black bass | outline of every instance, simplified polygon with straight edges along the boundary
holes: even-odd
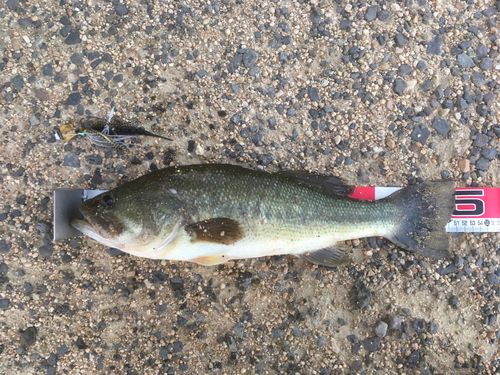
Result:
[[[371,236],[383,236],[401,248],[434,258],[442,258],[449,252],[451,237],[444,231],[454,208],[454,182],[445,180],[415,184],[398,191],[386,198],[376,201],[367,201],[348,198],[353,190],[337,178],[300,172],[268,173],[230,165],[188,165],[157,170],[84,202],[80,208],[85,220],[73,219],[72,225],[86,235],[103,244],[140,257],[197,262],[204,265],[213,265],[236,259],[291,254],[317,264],[332,266],[344,263],[349,257],[349,251],[342,241]]]

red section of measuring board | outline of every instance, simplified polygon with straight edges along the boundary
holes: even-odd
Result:
[[[354,192],[351,196],[351,198],[373,200],[375,199],[375,187],[356,187]]]

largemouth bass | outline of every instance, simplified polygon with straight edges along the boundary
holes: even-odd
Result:
[[[376,201],[366,201],[349,198],[353,190],[334,177],[303,173],[270,173],[229,165],[188,165],[157,170],[84,202],[80,208],[85,220],[73,219],[72,225],[86,235],[107,246],[116,248],[133,255],[149,258],[188,261],[206,265],[213,265],[236,259],[288,254],[292,254],[314,263],[329,266],[340,265],[349,259],[349,249],[341,243],[347,240],[371,236],[382,236],[404,249],[434,258],[442,258],[449,252],[451,238],[444,230],[454,208],[454,182],[445,180],[415,184],[398,191],[386,198]]]

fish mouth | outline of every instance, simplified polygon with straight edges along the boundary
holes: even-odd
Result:
[[[84,220],[75,218],[71,219],[71,225],[78,230],[83,234],[95,240],[104,245],[120,249],[124,249],[124,245],[110,237],[102,227],[92,223],[84,216]]]
[[[84,217],[84,220],[75,218],[74,217],[71,221],[71,225],[78,230],[84,234],[88,236],[91,236],[91,234],[96,234],[101,236],[101,228],[99,228],[92,224],[88,219]]]

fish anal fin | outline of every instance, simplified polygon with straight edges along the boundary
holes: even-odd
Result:
[[[226,218],[213,218],[190,224],[186,226],[186,231],[193,235],[192,242],[204,242],[228,245],[234,244],[243,237],[243,231],[238,222],[234,220]]]
[[[332,267],[343,265],[349,262],[350,258],[350,251],[352,248],[352,246],[341,244],[337,244],[331,247],[307,252],[296,256],[300,258],[312,263],[325,266]]]
[[[229,260],[223,255],[211,255],[209,256],[203,256],[191,259],[190,261],[201,265],[209,266],[224,263]]]

